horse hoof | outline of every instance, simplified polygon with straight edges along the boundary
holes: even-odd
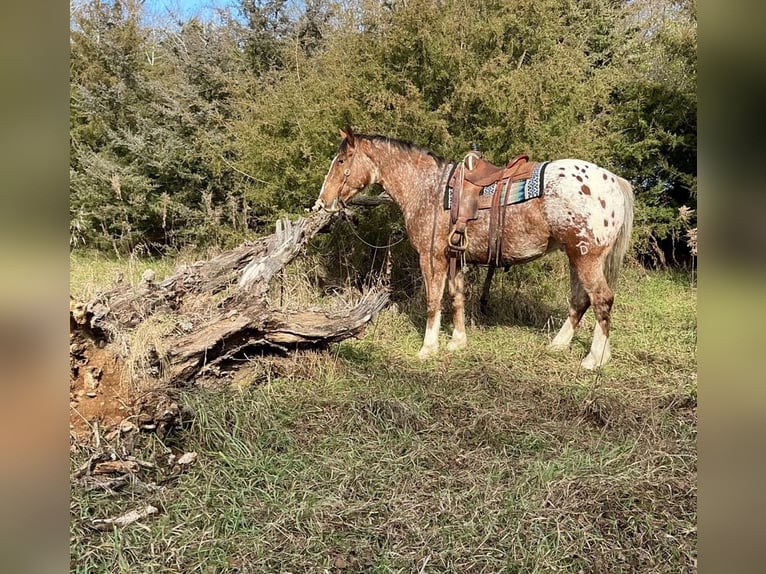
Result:
[[[564,352],[568,350],[569,348],[569,344],[555,343],[550,343],[548,346],[548,351],[556,353]]]
[[[447,346],[448,351],[452,352],[460,350],[467,346],[467,338],[461,338],[455,339],[454,337],[450,341]]]
[[[421,360],[425,360],[436,354],[439,349],[434,347],[429,347],[423,346],[418,353],[418,358]]]
[[[601,358],[601,362],[596,360],[592,353],[590,353],[582,360],[581,365],[584,369],[590,370],[594,370],[601,367],[607,363],[610,359],[610,355],[606,355]]]
[[[595,370],[598,366],[594,358],[589,354],[581,361],[581,365],[584,369],[589,370]]]

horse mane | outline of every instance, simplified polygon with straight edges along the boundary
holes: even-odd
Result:
[[[432,151],[411,142],[406,141],[377,134],[354,134],[354,138],[360,138],[368,141],[372,143],[383,143],[405,153],[415,153],[430,156],[439,164],[446,164],[448,161]],[[344,149],[347,144],[345,139],[342,145]]]

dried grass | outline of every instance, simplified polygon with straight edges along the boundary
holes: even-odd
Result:
[[[136,505],[136,494],[107,495],[101,492],[72,492],[72,571],[383,572],[619,572],[696,572],[696,296],[685,277],[628,269],[620,285],[614,317],[613,361],[598,373],[583,372],[578,365],[589,344],[592,321],[579,330],[570,353],[548,354],[546,344],[566,312],[566,277],[555,260],[547,267],[531,263],[528,274],[509,274],[493,288],[490,318],[472,311],[468,350],[424,363],[414,358],[422,337],[423,304],[401,299],[380,314],[361,339],[345,341],[328,352],[299,353],[241,370],[235,388],[194,391],[182,398],[197,414],[191,428],[162,441],[148,434],[140,458],[148,460],[178,446],[199,452],[199,463],[174,483],[141,498],[162,511],[146,528],[130,527],[107,534],[88,531],[87,522]],[[287,308],[322,303],[313,286],[311,261],[286,271],[281,303]],[[89,453],[74,454],[74,465]]]

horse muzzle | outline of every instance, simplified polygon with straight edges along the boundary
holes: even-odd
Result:
[[[312,211],[316,212],[323,209],[327,212],[332,213],[338,213],[341,209],[338,198],[335,198],[329,206],[325,205],[324,201],[321,198],[317,200],[312,208]]]

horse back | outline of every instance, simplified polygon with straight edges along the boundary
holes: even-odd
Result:
[[[563,159],[551,162],[548,167],[543,199],[543,205],[546,219],[554,235],[561,243],[578,245],[581,252],[611,245],[619,234],[626,217],[626,209],[625,196],[620,186],[620,178],[608,170],[592,163],[575,159]]]

